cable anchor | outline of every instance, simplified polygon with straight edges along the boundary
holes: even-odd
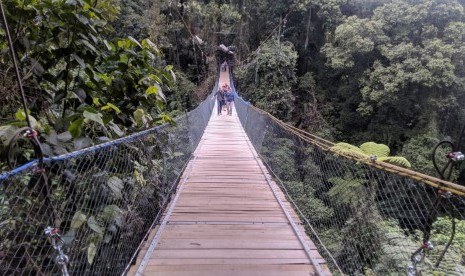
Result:
[[[57,256],[55,258],[55,262],[60,266],[62,273],[63,276],[69,276],[69,274],[67,268],[67,264],[69,260],[69,257],[64,253],[63,248],[65,242],[61,236],[60,237],[58,229],[48,226],[44,231],[46,236],[49,238],[53,247],[56,251],[57,252]]]

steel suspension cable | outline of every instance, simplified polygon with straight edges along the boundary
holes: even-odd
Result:
[[[0,0],[0,11],[2,16],[3,26],[6,34],[7,40],[9,47],[9,51],[13,64],[15,72],[17,83],[21,94],[21,98],[22,104],[25,114],[25,118],[29,128],[33,129],[32,128],[31,122],[28,113],[28,111],[24,89],[21,78],[18,65],[17,63],[16,54],[14,47],[9,29],[5,11],[4,9],[3,2],[4,1]]]
[[[6,36],[9,48],[9,52],[12,60],[16,78],[17,83],[20,91],[21,101],[27,126],[23,128],[18,129],[9,142],[7,149],[7,163],[12,170],[17,165],[13,161],[13,148],[16,142],[23,137],[27,138],[31,144],[34,150],[34,152],[39,162],[38,172],[43,174],[43,153],[41,145],[38,139],[38,132],[33,129],[31,121],[28,112],[26,97],[19,69],[18,63],[16,57],[16,53],[9,28],[7,19],[5,11],[2,0],[0,0],[0,11]]]

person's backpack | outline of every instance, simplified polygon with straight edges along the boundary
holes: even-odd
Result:
[[[229,103],[230,102],[234,101],[234,94],[232,92],[228,92],[227,94],[226,92],[226,99]]]

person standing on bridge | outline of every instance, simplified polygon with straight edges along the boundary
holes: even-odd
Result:
[[[217,99],[217,105],[218,115],[221,115],[222,110],[223,106],[225,103],[225,94],[224,87],[220,87],[213,97],[212,100],[216,97]]]
[[[231,116],[232,114],[232,108],[234,100],[234,94],[232,90],[228,87],[230,89],[226,90],[225,96],[226,100],[227,114]]]

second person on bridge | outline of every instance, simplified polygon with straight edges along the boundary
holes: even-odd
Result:
[[[227,89],[225,94],[226,104],[228,115],[232,116],[232,108],[234,100],[234,94],[232,90],[231,89]]]

